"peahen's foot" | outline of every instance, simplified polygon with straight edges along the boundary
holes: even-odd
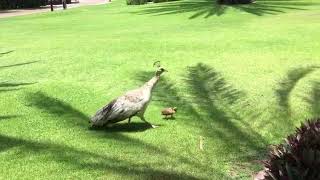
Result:
[[[156,128],[160,126],[153,125],[151,124],[152,129],[153,128]]]

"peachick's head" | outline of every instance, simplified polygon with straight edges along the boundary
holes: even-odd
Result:
[[[167,72],[169,72],[167,70],[160,65],[160,61],[155,61],[157,62],[154,62],[153,66],[158,68],[157,69],[157,70],[155,74],[157,75],[155,76],[160,76],[162,73]]]
[[[177,107],[173,107],[172,109],[176,112],[177,112]]]

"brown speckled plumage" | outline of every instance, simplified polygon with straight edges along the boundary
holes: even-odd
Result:
[[[169,107],[171,108],[166,108],[161,111],[161,114],[165,116],[164,118],[167,119],[169,115],[171,119],[172,117],[173,119],[173,115],[177,112],[177,108],[175,107]]]

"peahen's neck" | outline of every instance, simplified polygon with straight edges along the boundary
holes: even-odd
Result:
[[[161,77],[157,75],[155,76],[149,80],[149,81],[144,84],[144,88],[145,87],[151,91],[155,86],[160,78]]]

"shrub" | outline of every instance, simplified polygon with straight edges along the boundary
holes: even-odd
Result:
[[[159,3],[164,2],[175,1],[177,0],[127,0],[127,4],[130,5],[140,5],[148,3],[148,2]]]
[[[39,7],[47,4],[47,0],[0,0],[0,9],[9,9],[26,8],[32,8]]]
[[[296,133],[287,137],[285,143],[279,145],[274,147],[269,153],[268,159],[264,163],[265,168],[264,171],[264,180],[278,179],[281,180],[320,180],[320,119],[316,120],[309,120],[302,124],[300,128],[297,128]]]
[[[149,0],[127,0],[127,5],[140,5],[145,4],[151,1]]]
[[[177,1],[175,0],[153,0],[154,3],[169,2],[172,1]]]

